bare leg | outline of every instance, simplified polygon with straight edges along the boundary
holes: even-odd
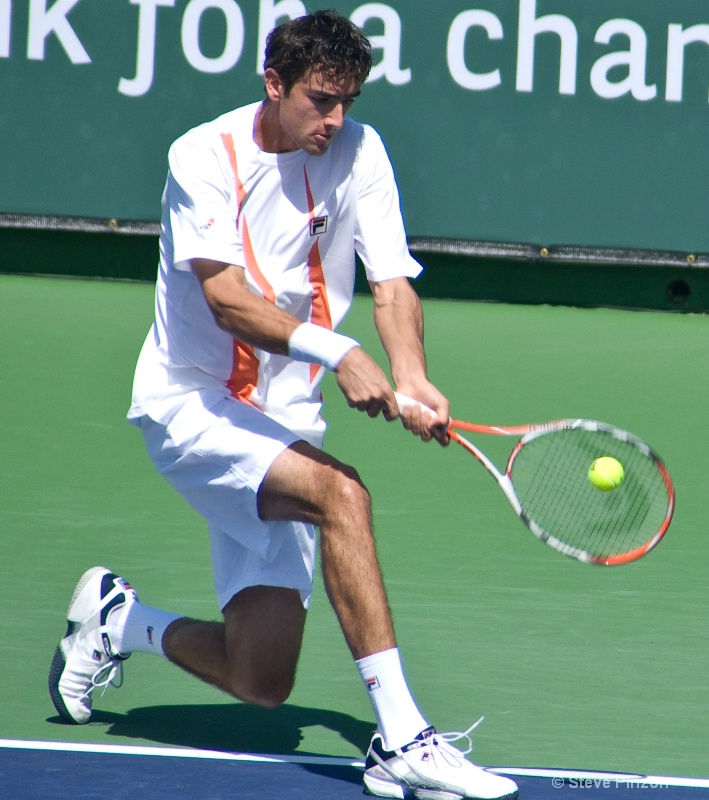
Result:
[[[372,532],[371,499],[355,470],[342,464],[323,452],[299,442],[286,451],[273,463],[259,494],[259,509],[263,519],[300,519],[320,526],[322,565],[325,587],[353,656],[356,659],[397,646]]]
[[[326,590],[354,658],[359,658],[397,646],[372,532],[370,496],[355,471],[307,444],[300,441],[281,454],[270,468],[259,493],[259,513],[264,520],[291,519],[313,523],[320,527],[323,573]],[[286,699],[292,689],[306,616],[298,591],[276,587],[256,586],[247,588],[234,597],[224,609],[224,623],[213,623],[183,618],[172,623],[165,632],[163,647],[169,659],[193,674],[244,701],[269,706],[277,705]]]
[[[169,659],[189,672],[246,702],[266,706],[276,706],[285,701],[292,690],[301,643],[306,613],[297,590],[263,586],[246,588],[233,598],[224,609],[224,622],[206,622],[185,618],[177,620],[168,627],[163,638],[163,647]]]

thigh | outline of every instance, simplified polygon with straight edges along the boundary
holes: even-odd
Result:
[[[368,502],[368,494],[356,470],[304,441],[299,441],[286,448],[272,463],[259,489],[258,496],[258,513],[261,520],[297,520],[322,527],[325,517],[334,504],[340,504],[356,497]]]

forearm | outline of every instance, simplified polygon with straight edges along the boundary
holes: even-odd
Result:
[[[293,332],[302,322],[298,319],[269,301],[253,293],[248,287],[243,269],[198,259],[192,262],[193,271],[201,282],[206,300],[218,326],[231,335],[245,343],[276,354],[286,355],[288,351],[288,341]]]
[[[194,260],[192,264],[194,272],[201,282],[205,297],[218,326],[242,342],[275,354],[288,355],[295,360],[322,365],[334,371],[348,351],[358,346],[356,341],[310,323],[305,323],[268,300],[252,292],[247,284],[243,268],[202,260]]]
[[[417,400],[435,411],[434,420],[418,411],[414,405],[402,413],[403,425],[425,440],[435,437],[444,446],[449,442],[447,430],[450,409],[448,401],[428,379],[423,339],[423,312],[420,300],[406,278],[400,278],[372,285],[375,301],[375,325],[388,358],[396,390]]]
[[[374,301],[374,320],[377,331],[390,363],[391,374],[396,386],[407,385],[426,378],[426,361],[423,340],[423,314],[420,300],[405,278],[401,278],[373,285]]]

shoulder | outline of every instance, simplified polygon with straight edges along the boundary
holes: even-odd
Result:
[[[370,125],[366,124],[355,123],[357,127],[357,141],[356,154],[353,167],[361,179],[368,179],[374,176],[380,176],[392,171],[391,162],[383,140],[378,131]]]
[[[358,149],[383,147],[382,139],[378,132],[369,124],[361,123],[349,117],[347,117],[343,126],[337,137],[343,145]]]
[[[214,119],[196,126],[184,133],[173,142],[170,148],[170,154],[171,160],[183,153],[189,153],[191,157],[196,149],[205,152],[222,149],[225,135],[239,136],[245,130],[250,134],[252,130],[254,118],[260,103],[256,102],[230,111]]]
[[[337,160],[348,161],[355,169],[387,158],[385,147],[379,134],[371,125],[360,123],[348,117],[343,127],[335,139],[336,144],[335,150]]]

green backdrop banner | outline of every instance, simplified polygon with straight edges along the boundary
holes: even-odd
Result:
[[[709,252],[709,135],[709,5],[703,0],[400,0],[366,3],[330,2],[366,29],[375,45],[375,69],[352,115],[375,125],[384,137],[399,177],[408,231],[413,236]],[[0,212],[157,220],[169,143],[188,128],[262,95],[261,56],[265,35],[276,22],[322,5],[285,0],[0,0]]]

